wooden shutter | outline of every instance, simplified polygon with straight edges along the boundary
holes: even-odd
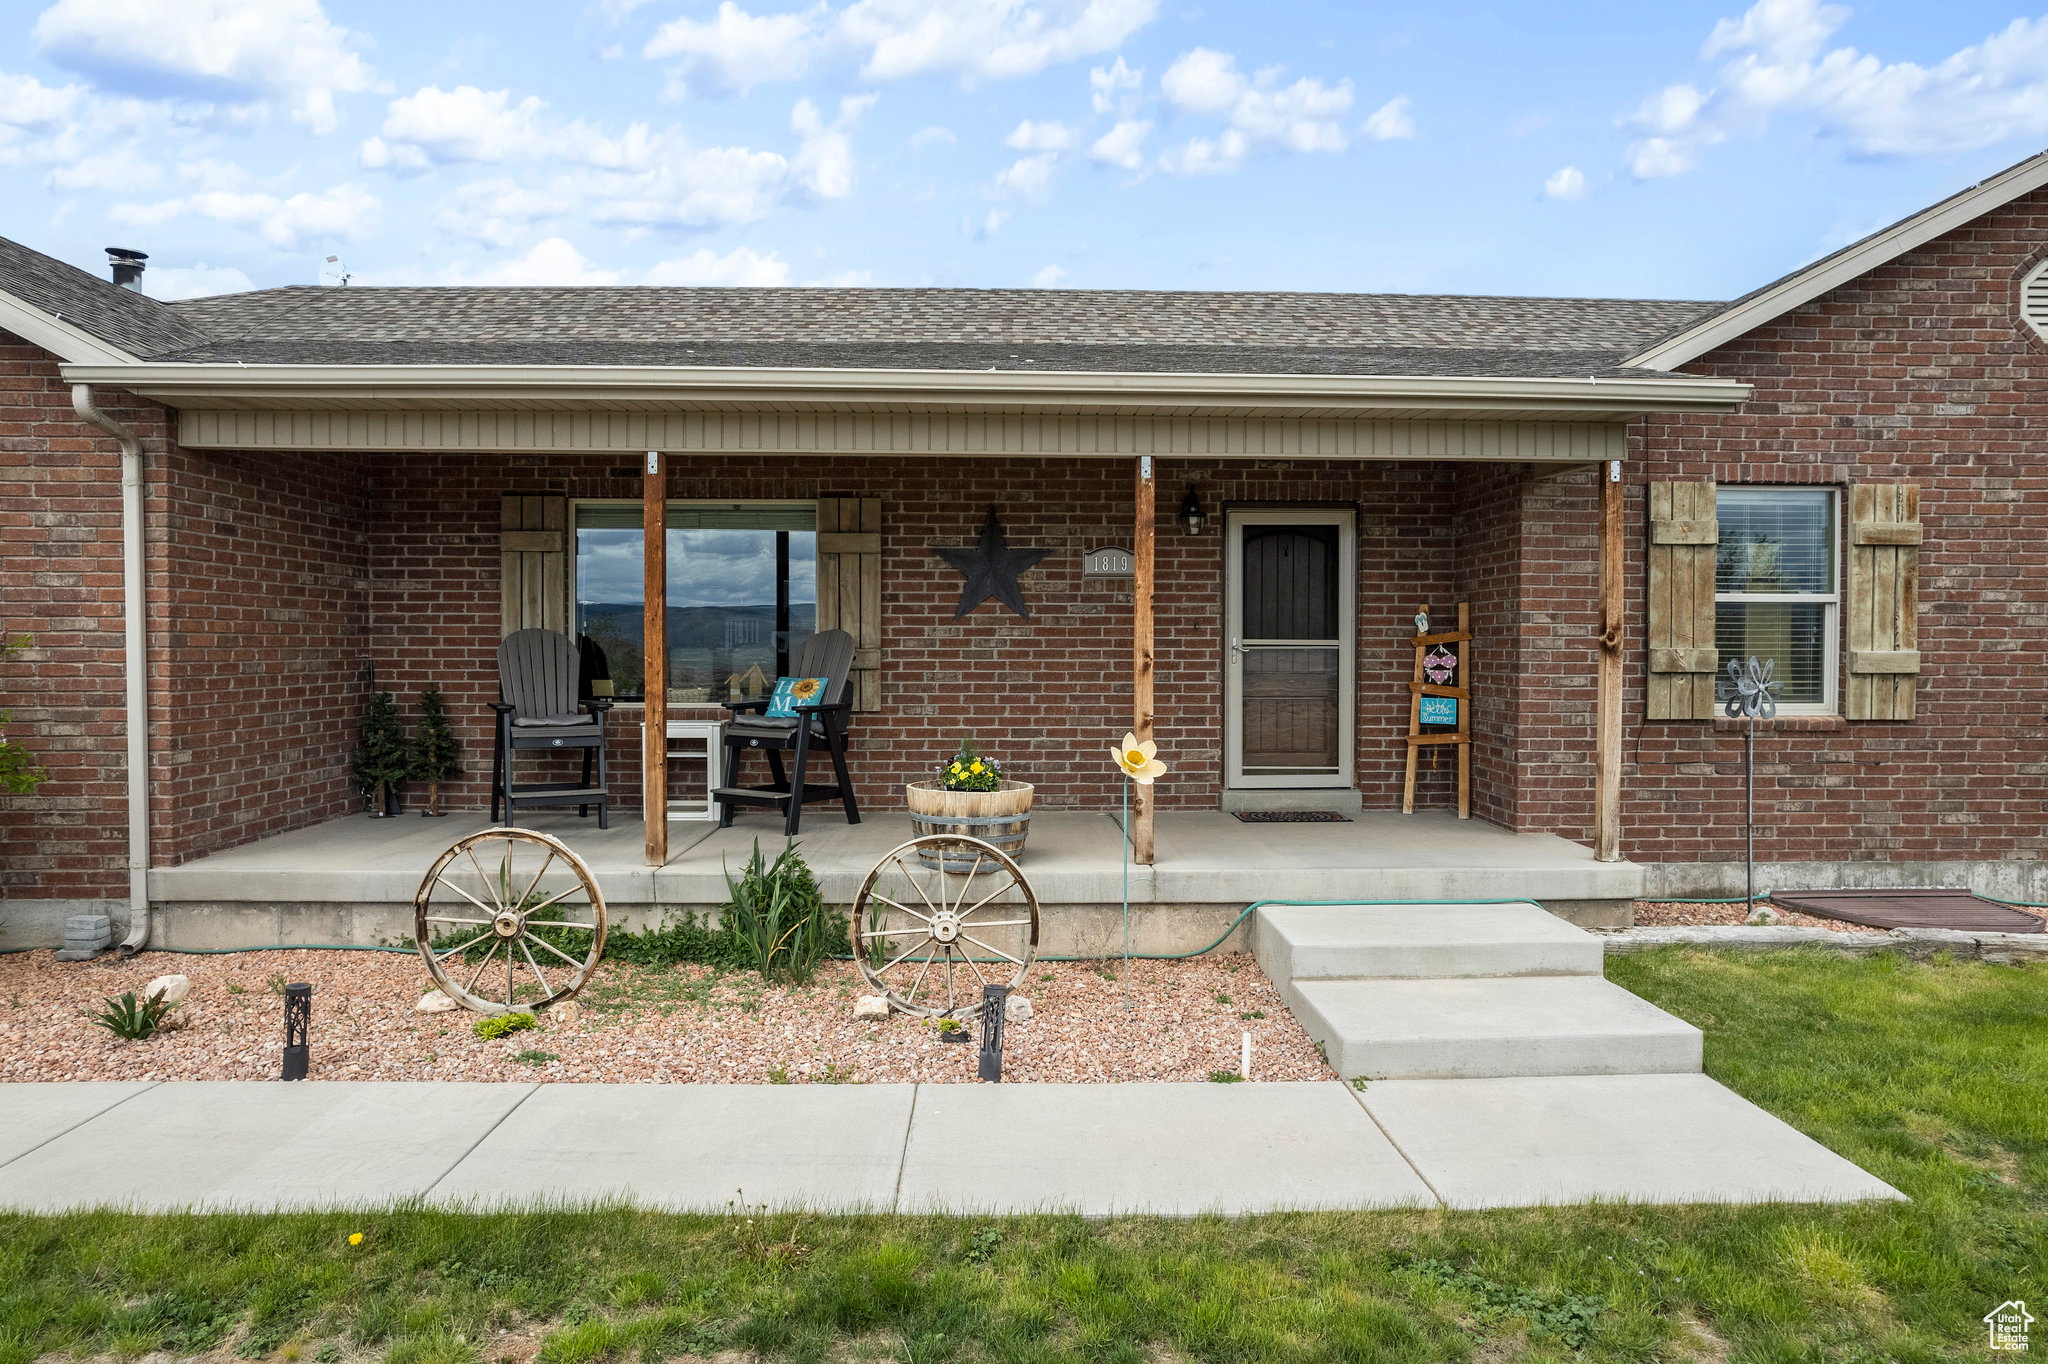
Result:
[[[1909,720],[1914,718],[1916,682],[1920,661],[1917,645],[1917,560],[1922,537],[1916,485],[1859,485],[1850,488],[1846,625],[1849,651],[1844,714],[1854,720]]]
[[[881,521],[880,498],[822,497],[818,498],[817,573],[817,625],[820,630],[843,629],[853,636],[855,646],[850,689],[856,713],[881,710],[882,633],[881,610]]]
[[[501,637],[523,628],[542,627],[567,633],[566,500],[556,495],[505,495],[502,499],[501,532]]]
[[[1647,715],[1649,719],[1711,719],[1715,712],[1714,691],[1719,662],[1715,639],[1715,559],[1719,541],[1714,482],[1656,482],[1649,485],[1648,612],[1648,678]]]

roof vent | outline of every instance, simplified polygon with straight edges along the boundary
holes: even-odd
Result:
[[[143,292],[139,280],[145,269],[146,253],[126,248],[108,247],[106,251],[114,284],[137,293]]]
[[[2020,281],[2020,311],[2024,320],[2040,338],[2048,342],[2048,259],[2031,269]]]

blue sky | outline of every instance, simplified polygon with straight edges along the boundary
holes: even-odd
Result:
[[[149,288],[163,296],[319,281],[332,254],[358,283],[744,283],[1277,289],[1723,298],[1744,291],[2048,145],[2048,17],[1989,4],[1657,3],[1497,6],[1427,3],[1227,5],[1204,0],[729,0],[397,5],[339,0],[16,0],[0,7],[0,232],[98,272],[109,243],[150,252]]]

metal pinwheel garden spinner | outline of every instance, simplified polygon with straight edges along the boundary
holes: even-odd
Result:
[[[985,987],[995,983],[1019,990],[1036,955],[1039,937],[1039,903],[1027,879],[1010,855],[982,840],[960,835],[931,835],[908,841],[884,855],[861,884],[852,907],[850,929],[858,969],[871,988],[886,996],[894,1010],[916,1016],[966,1019],[980,1010]]]
[[[1732,689],[1723,709],[1729,718],[1745,718],[1750,722],[1745,728],[1746,891],[1745,914],[1755,904],[1754,849],[1754,813],[1755,729],[1757,721],[1773,719],[1777,712],[1776,695],[1782,684],[1773,680],[1774,660],[1751,657],[1745,662],[1730,660],[1727,669]]]
[[[555,837],[524,828],[496,828],[461,838],[443,852],[424,878],[414,900],[416,945],[439,989],[465,1007],[478,1013],[537,1012],[567,1001],[585,986],[602,956],[607,925],[603,897],[587,865]]]

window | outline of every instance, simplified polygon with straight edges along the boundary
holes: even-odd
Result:
[[[816,629],[816,507],[810,503],[671,503],[666,512],[668,700],[679,703],[715,703],[736,695],[764,695],[788,669],[792,651]],[[644,689],[644,589],[642,507],[638,502],[578,501],[574,512],[576,628],[605,650],[617,697],[641,700]]]
[[[1729,698],[1728,663],[1753,657],[1774,660],[1782,713],[1829,714],[1835,710],[1839,595],[1839,558],[1837,548],[1837,494],[1830,489],[1721,487],[1715,502],[1720,535],[1716,556],[1716,644],[1721,664],[1716,683],[1717,704]]]

